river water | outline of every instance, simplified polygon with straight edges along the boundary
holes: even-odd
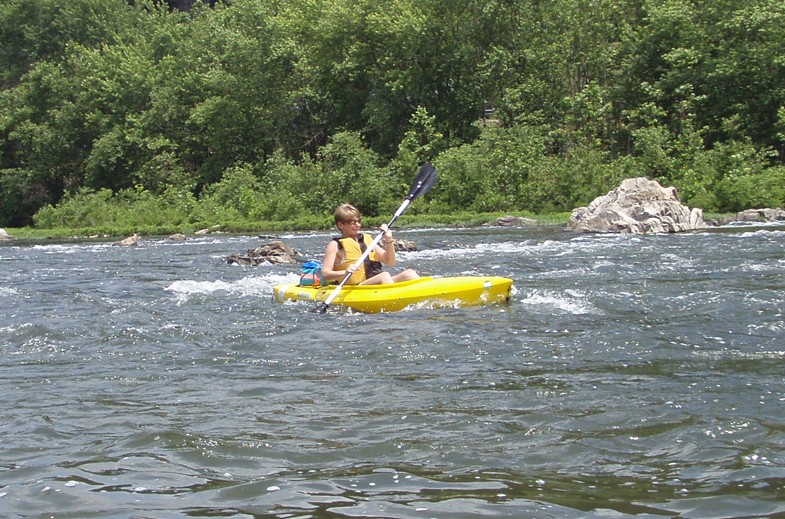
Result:
[[[0,517],[134,518],[337,518],[526,517],[537,518],[784,517],[785,505],[785,227],[730,226],[705,232],[654,236],[576,235],[558,228],[402,230],[396,236],[416,241],[419,251],[399,254],[400,264],[430,275],[500,275],[515,279],[511,303],[470,309],[416,310],[367,316],[334,307],[324,316],[305,303],[274,304],[272,286],[297,279],[298,266],[230,267],[224,258],[269,241],[255,236],[211,235],[181,243],[149,238],[130,249],[103,242],[13,243],[0,246],[0,439]],[[309,259],[319,258],[328,234],[286,234],[282,238]]]

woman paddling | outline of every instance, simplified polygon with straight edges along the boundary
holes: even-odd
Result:
[[[333,239],[327,244],[322,270],[322,276],[327,281],[342,279],[349,273],[353,274],[346,283],[350,285],[364,285],[387,284],[419,278],[418,274],[412,269],[407,269],[393,276],[388,272],[382,270],[382,264],[395,267],[396,261],[395,249],[392,233],[385,223],[380,227],[384,234],[384,247],[377,245],[359,268],[354,265],[372,243],[374,237],[361,233],[361,214],[357,208],[349,204],[342,204],[336,208],[334,215],[335,222],[342,235]]]

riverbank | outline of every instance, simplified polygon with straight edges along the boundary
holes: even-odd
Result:
[[[112,239],[136,234],[142,236],[163,236],[182,234],[187,236],[215,232],[239,234],[264,234],[332,229],[333,225],[331,218],[304,217],[299,219],[276,222],[219,222],[208,226],[200,225],[186,225],[143,227],[100,226],[84,228],[60,228],[44,229],[31,227],[15,228],[7,228],[6,232],[16,240],[26,241]],[[445,215],[421,214],[405,215],[396,221],[396,229],[410,229],[430,227],[476,227],[489,224],[505,216],[519,217],[531,222],[525,225],[563,225],[569,221],[570,213],[556,213],[536,215],[527,212],[475,213],[462,212]],[[378,217],[364,219],[365,228],[373,228],[387,222],[388,218]]]

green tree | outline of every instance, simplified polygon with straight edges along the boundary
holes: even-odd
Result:
[[[55,62],[64,57],[68,45],[75,43],[90,47],[114,43],[129,27],[135,25],[136,15],[124,0],[37,0],[33,2],[24,0],[6,0],[0,4],[0,89],[16,85],[24,74],[31,70],[35,64],[44,61]]]

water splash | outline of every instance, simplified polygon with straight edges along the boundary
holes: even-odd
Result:
[[[542,309],[557,309],[567,314],[578,315],[601,314],[601,311],[591,304],[587,295],[578,290],[567,290],[561,293],[546,290],[546,291],[535,290],[522,299],[522,304]]]
[[[230,295],[245,297],[259,297],[261,293],[267,296],[271,293],[273,287],[277,285],[297,282],[300,277],[295,274],[269,274],[261,276],[248,276],[235,281],[229,282],[218,280],[213,281],[179,280],[172,283],[163,290],[172,292],[180,303],[187,301],[193,296],[210,295],[219,292],[225,292]]]

